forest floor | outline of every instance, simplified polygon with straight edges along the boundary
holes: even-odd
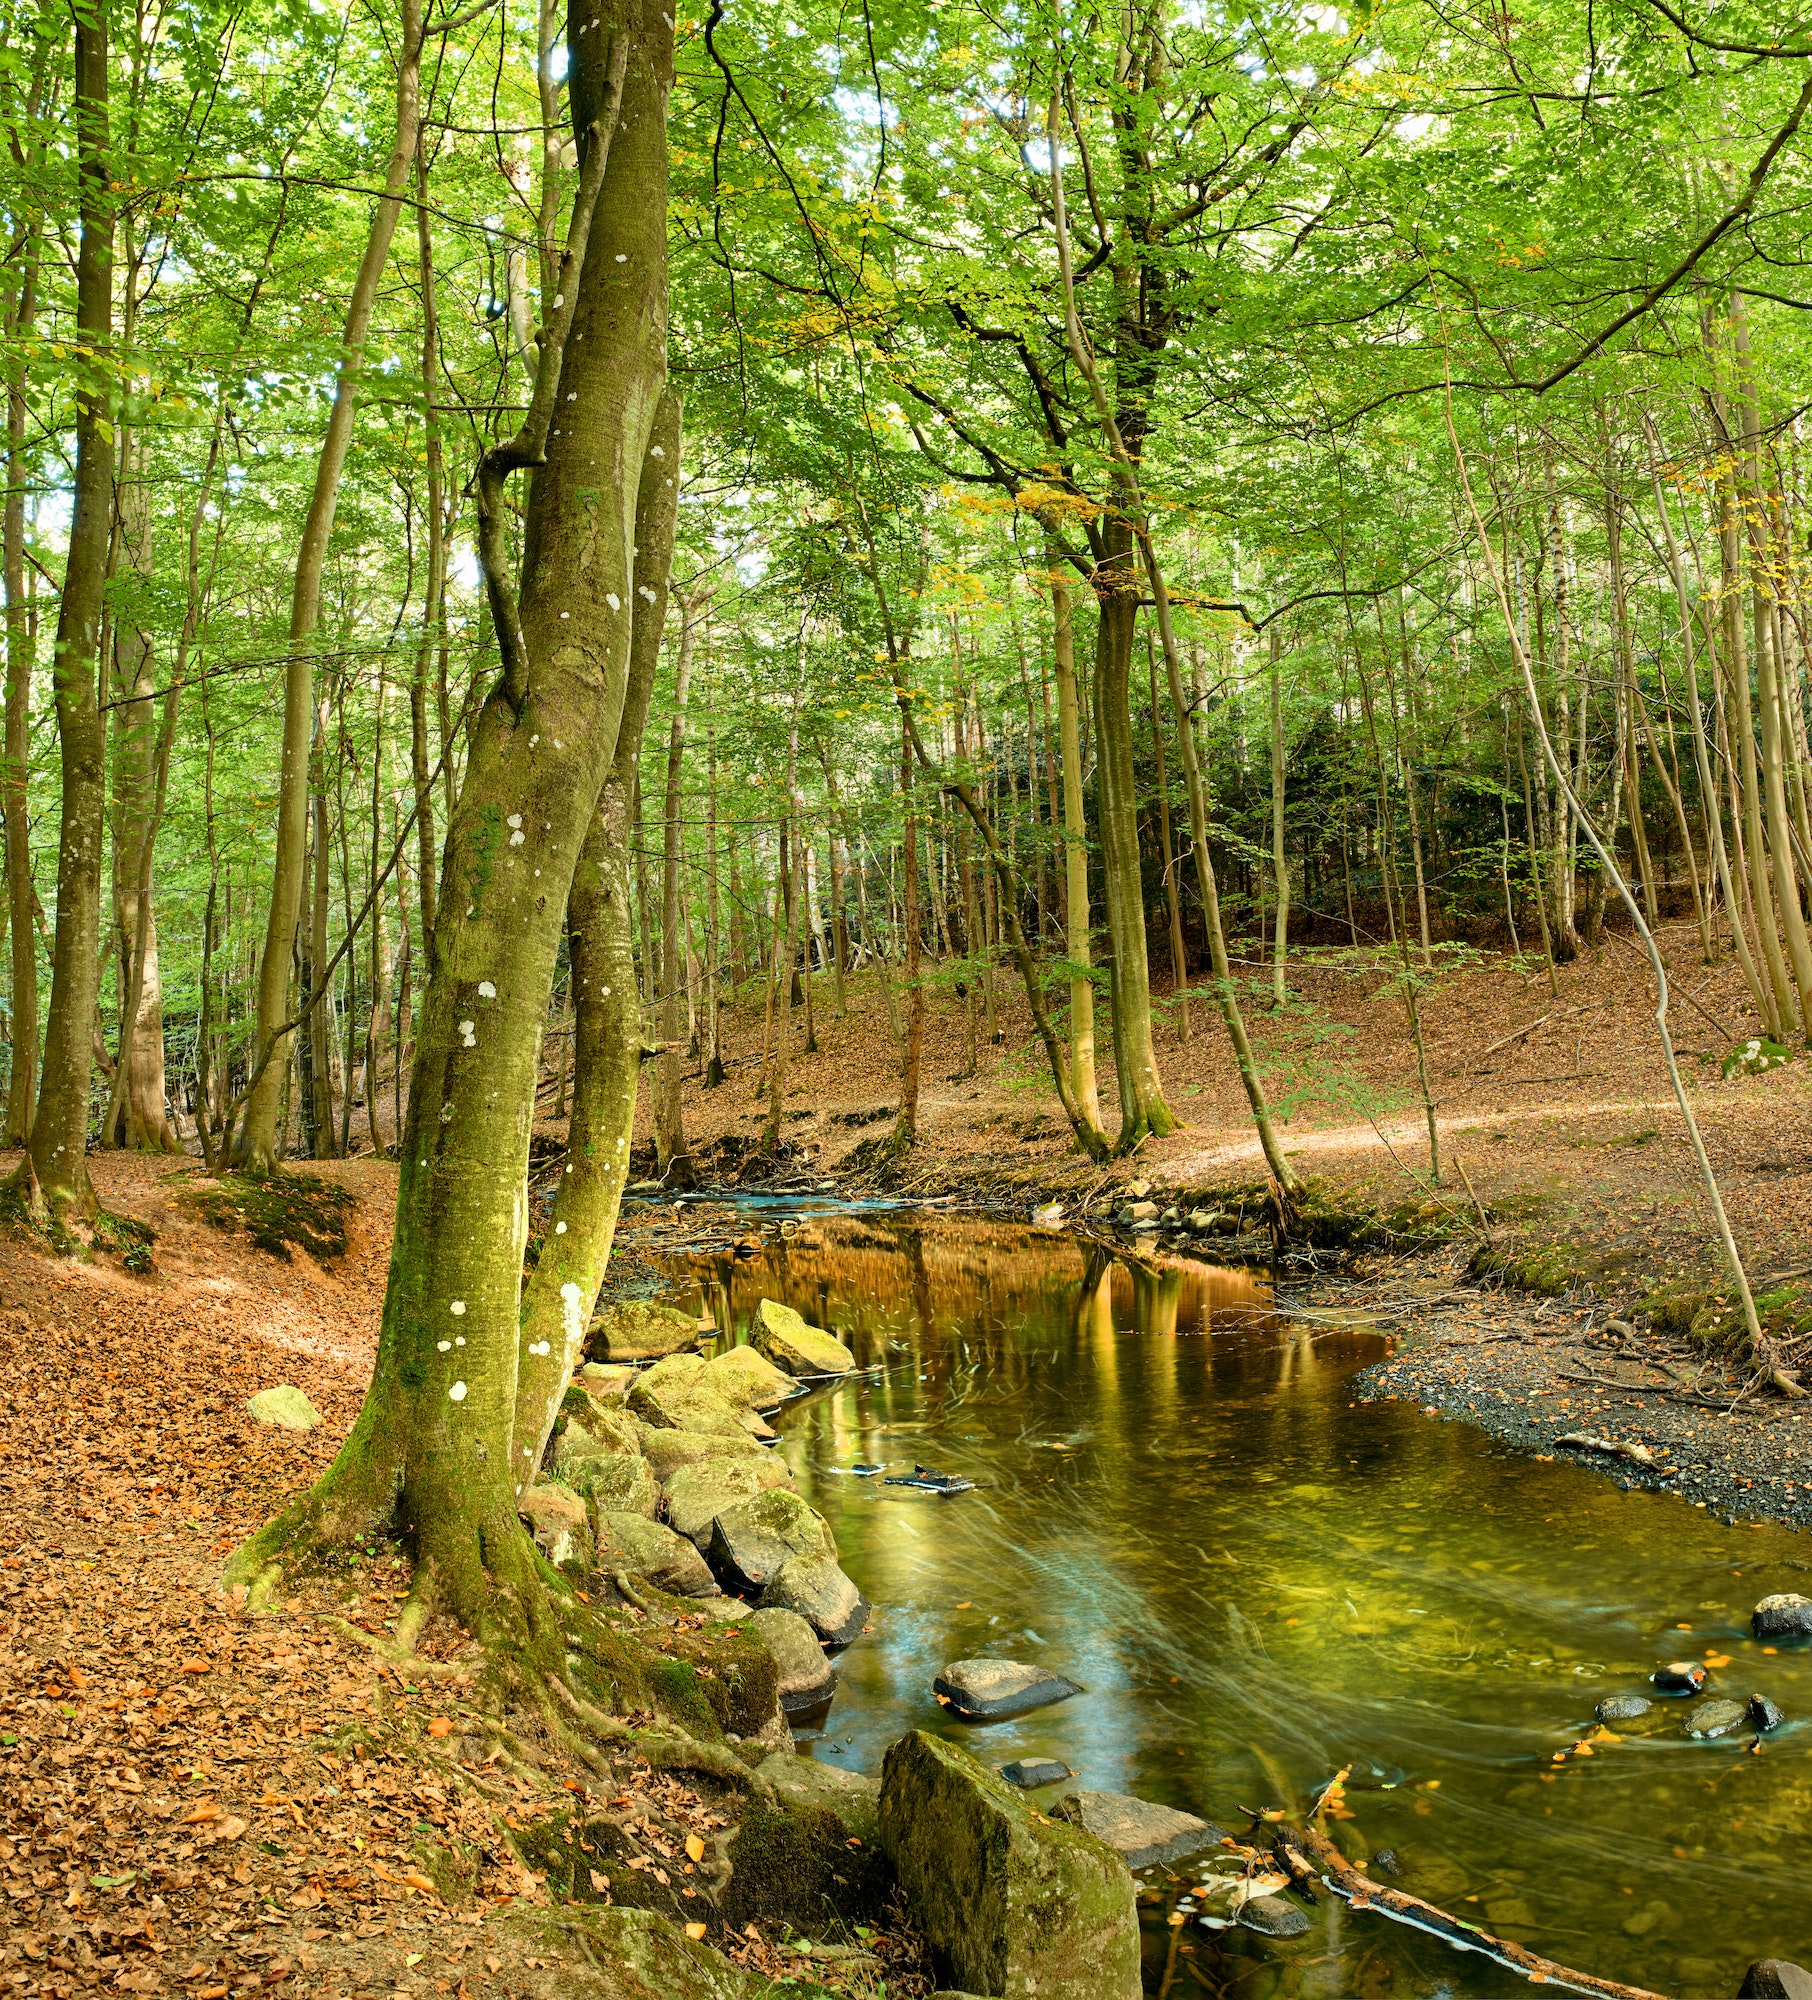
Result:
[[[135,1277],[112,1255],[77,1262],[10,1240],[0,1250],[0,1877],[0,1989],[63,2000],[100,1989],[231,2000],[270,1990],[414,2000],[568,2000],[584,1989],[535,1925],[550,1896],[511,1850],[570,1822],[640,1857],[616,1897],[686,1921],[704,1912],[684,1843],[725,1826],[713,1788],[618,1757],[616,1786],[566,1759],[557,1744],[513,1716],[526,1764],[501,1760],[463,1681],[393,1671],[338,1624],[343,1616],[376,1633],[393,1618],[410,1578],[390,1548],[254,1617],[220,1583],[224,1556],[329,1462],[360,1404],[373,1360],[390,1242],[396,1170],[371,1158],[317,1169],[357,1193],[344,1256],[327,1269],[298,1249],[289,1263],[202,1222],[180,1191],[192,1168],[112,1153],[90,1163],[104,1205],[155,1226],[154,1270]],[[304,1388],[325,1421],[302,1433],[252,1423],[246,1397],[281,1381]],[[803,1963],[781,1935],[753,1929],[710,1940],[761,1970],[785,1974]],[[459,1658],[461,1635],[430,1628],[425,1650]]]

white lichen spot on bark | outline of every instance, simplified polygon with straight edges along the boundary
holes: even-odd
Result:
[[[548,1356],[551,1351],[550,1342],[544,1340],[529,1345],[528,1352],[533,1356]]]
[[[567,1229],[567,1224],[563,1221],[558,1221],[555,1225],[554,1233],[558,1235],[566,1233]]]
[[[448,1340],[442,1340],[437,1343],[437,1351],[444,1353],[452,1350],[452,1342]]]
[[[496,988],[493,982],[487,980],[480,982],[477,991],[480,998],[486,1000],[493,1000],[496,996]]]
[[[576,1349],[581,1342],[584,1330],[583,1293],[577,1282],[569,1281],[561,1286],[563,1330],[569,1351]],[[541,1351],[546,1352],[545,1344]]]
[[[466,1309],[466,1302],[462,1299],[457,1299],[450,1302],[449,1310],[452,1315],[456,1317],[464,1316]]]
[[[467,1384],[462,1380],[452,1384],[448,1392],[449,1398],[456,1403],[464,1402],[468,1393]]]
[[[613,613],[620,610],[620,600],[616,593],[610,591],[606,596],[606,602]]]
[[[468,1018],[460,1021],[458,1027],[464,1047],[469,1048],[476,1048],[475,1021]]]

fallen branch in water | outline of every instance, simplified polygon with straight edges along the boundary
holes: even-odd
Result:
[[[1611,2000],[1666,2000],[1651,1991],[1570,1969],[1463,1921],[1410,1894],[1376,1883],[1351,1865],[1326,1836],[1308,1829],[1278,1826],[1273,1835],[1273,1850],[1284,1871],[1300,1884],[1316,1875],[1355,1910],[1371,1909],[1416,1928],[1462,1950],[1476,1952],[1536,1983]]]

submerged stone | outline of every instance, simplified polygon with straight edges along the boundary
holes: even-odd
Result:
[[[1747,1714],[1747,1704],[1733,1700],[1717,1698],[1699,1701],[1685,1714],[1684,1725],[1688,1734],[1700,1738],[1715,1738],[1729,1733],[1743,1724]]]
[[[1778,1593],[1761,1598],[1752,1611],[1752,1632],[1757,1639],[1812,1636],[1812,1599],[1797,1593]]]
[[[295,1385],[281,1384],[254,1394],[247,1402],[248,1413],[260,1424],[301,1432],[318,1427],[323,1419],[305,1392]]]
[[[1050,1808],[1053,1817],[1078,1825],[1120,1853],[1133,1870],[1177,1862],[1228,1837],[1224,1829],[1190,1814],[1117,1793],[1084,1790],[1065,1794]]]
[[[933,1693],[944,1697],[952,1712],[965,1721],[990,1721],[1004,1719],[1067,1699],[1083,1691],[1078,1684],[1038,1666],[1006,1660],[982,1658],[957,1661],[946,1666],[933,1682]]]
[[[1634,1694],[1618,1694],[1605,1697],[1596,1704],[1594,1714],[1597,1721],[1607,1724],[1635,1719],[1649,1712],[1653,1705],[1649,1698]]]
[[[810,1326],[795,1309],[765,1297],[758,1304],[751,1330],[751,1345],[787,1374],[796,1377],[845,1374],[855,1369],[855,1358],[851,1350],[827,1331]]]
[[[866,1628],[869,1607],[856,1586],[833,1557],[821,1554],[797,1554],[789,1556],[762,1591],[760,1605],[791,1610],[807,1620],[825,1643],[841,1647],[852,1643]]]
[[[803,1555],[836,1558],[836,1546],[829,1527],[797,1493],[775,1488],[732,1503],[715,1517],[706,1555],[717,1575],[732,1589],[753,1594],[761,1592],[791,1556]]]
[[[600,1511],[597,1520],[597,1567],[607,1572],[622,1569],[642,1576],[653,1586],[672,1595],[698,1598],[720,1596],[719,1586],[701,1555],[690,1541],[636,1511]]]
[[[916,1730],[890,1746],[883,1765],[879,1833],[940,1976],[964,1992],[1055,2000],[1140,2000],[1139,1930],[1132,1877],[1120,1856],[1079,1828],[1046,1819],[1006,1783],[960,1747]]]

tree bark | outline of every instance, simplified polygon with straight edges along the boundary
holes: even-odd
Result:
[[[680,1006],[682,897],[681,892],[682,778],[686,712],[699,601],[681,598],[682,614],[667,754],[663,836],[662,922],[662,1044],[654,1106],[654,1124],[658,1175],[670,1186],[691,1187],[695,1180],[685,1142],[681,1089],[682,1063]]]
[[[1095,1055],[1095,991],[1091,968],[1088,842],[1081,753],[1072,600],[1054,549],[1048,548],[1053,610],[1053,656],[1058,697],[1065,857],[1064,896],[1067,954],[1070,961],[1069,1056],[1073,1091],[1086,1124],[1105,1138],[1100,1112]]]
[[[77,11],[73,44],[80,225],[77,261],[77,338],[90,368],[76,399],[76,464],[67,563],[54,643],[53,675],[62,785],[56,925],[41,1085],[27,1153],[16,1180],[36,1219],[59,1227],[72,1209],[90,1217],[98,1211],[85,1164],[98,985],[106,738],[98,699],[97,676],[114,500],[113,396],[106,361],[112,338],[113,215],[108,108],[109,73],[105,14]]]

